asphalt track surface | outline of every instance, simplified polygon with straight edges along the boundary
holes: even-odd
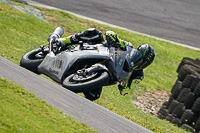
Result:
[[[138,125],[131,121],[122,117],[122,116],[118,115],[107,109],[102,107],[97,104],[90,101],[64,88],[48,80],[29,71],[7,60],[0,56],[0,76],[16,83],[22,86],[27,89],[38,97],[44,99],[48,104],[53,106],[61,110],[65,113],[74,118],[90,126],[98,131],[105,133],[129,133],[133,132],[136,133],[151,133],[151,131],[139,125]]]
[[[143,33],[157,37],[165,39],[179,43],[185,44],[193,47],[200,48],[200,0],[31,0],[41,3],[55,7],[85,16],[99,20],[135,31]]]

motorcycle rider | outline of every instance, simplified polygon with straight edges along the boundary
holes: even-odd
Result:
[[[133,48],[133,45],[129,42],[127,42],[118,38],[116,33],[112,31],[107,31],[105,35],[105,41],[102,32],[97,30],[94,28],[90,28],[85,31],[81,33],[77,33],[73,35],[64,38],[60,38],[56,40],[56,44],[61,46],[65,46],[67,44],[76,44],[80,42],[78,41],[86,42],[92,45],[92,44],[103,43],[104,46],[109,47],[114,47],[119,48],[123,50],[126,50],[128,46],[129,47]],[[139,55],[141,55],[140,59],[136,62],[134,62],[134,67],[131,75],[130,78],[127,83],[123,86],[119,84],[118,87],[119,90],[121,95],[125,96],[126,95],[130,92],[134,85],[135,84],[137,84],[144,79],[143,69],[145,68],[151,64],[153,62],[155,55],[154,49],[148,44],[142,44],[144,45],[140,45],[137,49],[141,54]],[[101,87],[94,90],[86,92],[83,92],[86,98],[92,101],[93,101],[100,98],[102,87]]]

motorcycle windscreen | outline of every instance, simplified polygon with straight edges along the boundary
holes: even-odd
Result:
[[[141,65],[142,61],[143,63],[143,58],[141,53],[136,49],[132,50],[132,51],[130,55],[131,57],[131,61],[133,62],[132,69],[134,69]]]

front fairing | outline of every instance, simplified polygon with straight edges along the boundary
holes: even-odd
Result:
[[[79,46],[77,47],[71,51],[64,51],[59,54],[56,55],[52,52],[48,54],[47,55],[44,59],[43,61],[38,67],[39,72],[46,75],[51,78],[55,81],[61,83],[64,79],[64,77],[68,71],[73,65],[76,61],[80,60],[89,59],[93,60],[98,59],[104,59],[108,60],[110,59],[109,55],[108,48],[100,46],[94,49],[90,48],[93,46],[88,47],[88,49],[86,50],[80,50]],[[86,63],[85,65],[87,65]]]
[[[131,64],[130,53],[131,49],[127,49],[127,51],[124,51],[120,49],[111,47],[111,48],[106,47],[102,45],[94,45],[96,46],[87,45],[84,49],[80,49],[79,45],[74,49],[72,50],[64,51],[56,55],[54,53],[50,53],[45,57],[43,61],[38,67],[39,72],[46,75],[55,81],[60,83],[64,80],[65,76],[71,68],[72,69],[76,69],[72,67],[77,61],[82,60],[85,64],[84,60],[94,60],[98,59],[109,60],[111,63],[110,67],[108,66],[107,66],[109,70],[111,76],[113,80],[120,82],[122,84],[126,83],[129,79],[132,72],[130,68],[131,68]]]

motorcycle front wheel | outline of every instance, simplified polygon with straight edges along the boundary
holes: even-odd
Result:
[[[80,76],[76,73],[72,74],[65,78],[65,81],[64,79],[62,86],[76,93],[89,91],[94,90],[97,88],[104,86],[107,82],[108,84],[109,78],[110,80],[109,74],[105,71],[98,71],[96,72],[95,72],[89,75],[83,76],[85,77],[81,76]]]
[[[37,67],[39,66],[45,57],[45,55],[41,52],[41,48],[37,48],[37,49],[32,50],[27,53],[21,58],[20,62],[20,66],[21,66],[37,74],[39,74]]]

